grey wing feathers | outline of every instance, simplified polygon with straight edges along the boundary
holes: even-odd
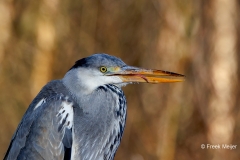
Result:
[[[15,134],[12,140],[6,155],[4,159],[8,160],[23,159],[63,159],[64,157],[65,148],[71,148],[72,138],[71,130],[73,122],[73,102],[72,102],[62,95],[57,95],[45,100],[39,106],[39,102],[36,106],[31,112],[26,113]]]

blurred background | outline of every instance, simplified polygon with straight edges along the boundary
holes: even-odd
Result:
[[[4,156],[13,134],[22,117],[31,101],[45,84],[52,79],[61,79],[76,60],[98,52],[104,52],[119,57],[129,65],[171,71],[186,75],[187,79],[182,83],[152,85],[146,84],[130,85],[124,88],[128,103],[128,114],[126,126],[122,141],[115,158],[117,160],[193,160],[211,160],[240,159],[240,101],[240,88],[239,84],[240,74],[240,0],[234,0],[123,0],[119,1],[113,0],[42,0],[38,1],[20,0],[2,0],[0,4],[0,135],[0,159]],[[237,145],[237,149],[201,149],[201,144],[230,144]]]

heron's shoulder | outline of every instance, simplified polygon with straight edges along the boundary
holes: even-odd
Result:
[[[44,101],[48,99],[52,99],[54,97],[59,97],[57,96],[66,97],[70,95],[67,89],[63,83],[62,80],[54,80],[49,82],[40,90],[40,91],[37,95],[33,100],[30,105],[30,107],[31,109],[33,105],[35,108],[37,104],[38,105],[41,101]]]
[[[66,89],[64,83],[63,85],[63,81],[60,79],[58,80],[53,80],[47,83],[43,88],[44,89],[49,89],[56,90],[56,91],[60,89]]]
[[[63,83],[62,80],[55,80],[48,82],[41,90],[37,96],[38,98],[38,96],[43,97],[47,97],[58,94],[64,94],[62,95],[68,94],[68,90],[67,89]]]

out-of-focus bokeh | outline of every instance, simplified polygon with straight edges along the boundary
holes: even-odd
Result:
[[[182,83],[151,85],[147,84],[130,85],[124,88],[128,103],[128,118],[122,141],[116,155],[116,160],[202,160],[210,160],[240,159],[240,105],[239,101],[240,95],[240,88],[239,84],[240,74],[240,0],[230,0],[123,0],[119,1],[111,0],[70,0],[66,1],[60,0],[43,0],[37,1],[17,0],[2,0],[0,4],[0,135],[0,159],[4,156],[13,134],[17,126],[31,101],[45,84],[52,79],[61,79],[76,60],[98,52],[104,52],[119,57],[128,64],[141,67],[168,70],[186,75],[186,81]],[[237,145],[237,149],[201,149],[202,144],[230,144]]]

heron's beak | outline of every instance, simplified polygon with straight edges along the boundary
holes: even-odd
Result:
[[[113,73],[108,76],[116,76],[116,75],[124,81],[122,82],[137,82],[154,83],[163,83],[180,82],[184,81],[185,76],[180,74],[167,71],[158,70],[148,69],[143,69],[135,67],[126,66],[126,67],[119,68],[115,68],[115,71],[111,72]]]

